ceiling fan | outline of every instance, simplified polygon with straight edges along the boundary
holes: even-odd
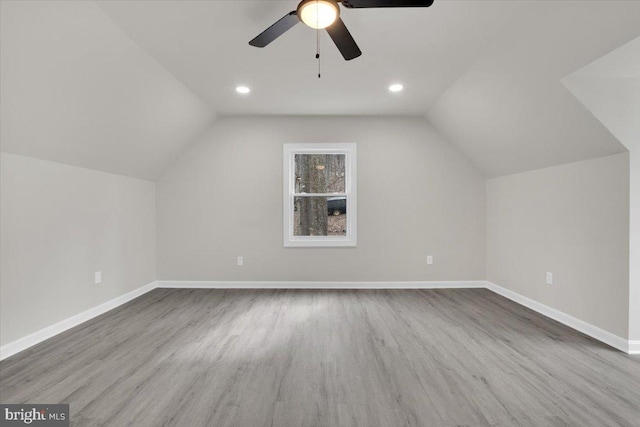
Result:
[[[350,60],[361,55],[361,51],[340,17],[340,8],[338,3],[347,8],[377,8],[400,7],[430,7],[434,0],[302,0],[296,10],[286,15],[249,42],[250,46],[265,47],[301,21],[310,27],[316,29],[325,29],[345,59]]]

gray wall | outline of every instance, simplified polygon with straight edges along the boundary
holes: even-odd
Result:
[[[483,280],[485,275],[485,188],[483,176],[422,119],[378,118],[230,117],[218,119],[214,125],[157,183],[158,273],[160,280],[403,281],[411,280]],[[284,248],[282,234],[282,144],[306,142],[354,142],[358,144],[358,248]],[[239,254],[245,257],[245,267],[236,267],[236,258]],[[426,255],[434,255],[434,265],[426,266]]]
[[[413,280],[488,280],[623,337],[629,334],[629,157],[628,153],[487,180],[423,120],[406,118],[338,118],[222,117],[155,183],[10,154],[2,153],[0,314],[2,345],[156,280],[392,281]],[[304,142],[358,142],[359,239],[357,248],[284,248],[282,242],[282,144]],[[554,272],[555,285],[545,285],[545,271]],[[103,272],[103,284],[93,285],[93,272]],[[235,266],[238,255],[245,256],[245,267]],[[427,254],[436,257],[434,266],[426,266]]]
[[[630,315],[629,318],[629,339],[640,342],[640,138],[630,153],[630,228],[630,245],[631,249],[630,262],[630,281],[629,304]]]
[[[0,219],[1,247],[0,306],[1,344],[5,344],[84,311],[149,283],[155,280],[155,183],[6,153],[1,153]],[[94,271],[102,271],[103,281],[99,286],[94,284]]]
[[[624,338],[628,338],[629,320],[629,154],[625,153],[611,156],[487,180],[487,275],[489,281],[566,313]],[[554,285],[547,285],[544,278],[547,271],[554,273]]]

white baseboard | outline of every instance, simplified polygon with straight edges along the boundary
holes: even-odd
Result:
[[[359,281],[355,282],[301,281],[248,281],[244,282],[232,281],[157,281],[156,283],[158,288],[193,288],[216,289],[441,289],[464,288],[486,288],[486,281],[406,281],[384,282]]]
[[[587,335],[613,347],[626,353],[630,353],[630,341],[569,315],[565,313],[529,298],[521,295],[491,282],[486,282],[486,287],[490,290],[496,293],[522,305],[548,317]]]
[[[156,282],[151,283],[92,308],[28,335],[12,342],[6,344],[0,347],[0,360],[3,360],[26,349],[76,326],[100,315],[132,300],[156,288]]]
[[[405,281],[383,282],[326,282],[304,281],[248,281],[244,282],[224,281],[156,281],[50,326],[0,347],[0,361],[5,359],[43,341],[89,320],[130,301],[156,288],[190,288],[213,289],[376,289],[448,289],[485,288],[592,337],[626,353],[633,354],[640,354],[640,341],[630,341],[555,309],[490,282],[484,281]]]

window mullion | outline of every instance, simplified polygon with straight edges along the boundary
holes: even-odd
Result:
[[[348,193],[344,192],[342,193],[293,193],[291,194],[295,197],[343,197],[348,195]]]

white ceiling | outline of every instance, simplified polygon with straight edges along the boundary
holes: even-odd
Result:
[[[468,67],[475,61],[500,26],[507,22],[518,2],[470,1],[439,1],[430,8],[349,10],[342,7],[342,17],[363,52],[363,56],[351,61],[345,61],[324,31],[320,33],[321,46],[322,78],[317,79],[316,31],[302,24],[296,26],[265,48],[257,48],[247,45],[251,39],[297,6],[297,0],[281,1],[107,1],[96,2],[120,27],[155,58],[221,114],[244,114],[313,115],[317,114],[382,115],[423,115],[430,104]],[[407,89],[402,95],[390,96],[387,89],[390,82],[402,81]],[[237,84],[248,84],[253,90],[251,97],[238,97],[234,91]]]
[[[431,123],[490,177],[624,151],[624,147],[569,93],[560,79],[640,35],[640,1],[588,1],[438,0],[427,9],[343,10],[343,18],[364,53],[361,57],[346,63],[325,33],[321,33],[322,79],[316,79],[315,31],[301,24],[262,50],[248,45],[250,39],[297,6],[295,1],[141,0],[137,1],[2,1],[1,114],[2,118],[2,150],[154,180],[217,115],[425,115]],[[386,89],[391,82],[403,82],[406,91],[391,95]],[[252,87],[250,96],[238,96],[233,89],[240,83]]]

